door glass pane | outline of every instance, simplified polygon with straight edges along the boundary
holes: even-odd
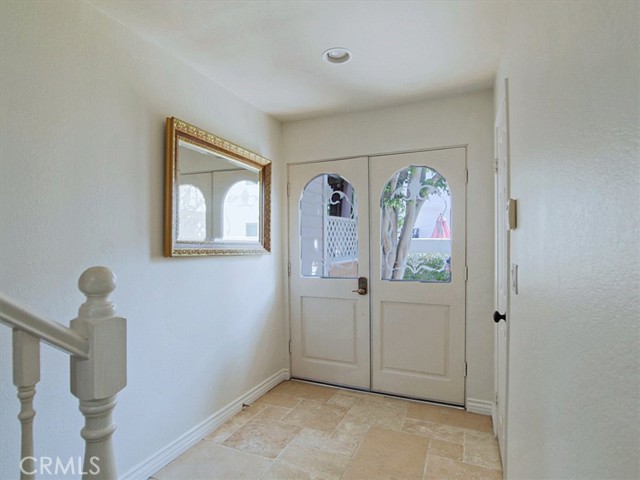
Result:
[[[445,178],[436,171],[426,166],[409,166],[393,174],[385,185],[381,197],[381,264],[382,280],[413,281],[444,283],[451,282],[451,198],[449,188]]]
[[[300,205],[300,229],[301,275],[307,277],[336,278],[358,278],[358,248],[356,194],[350,183],[339,175],[333,174],[322,174],[311,180],[303,190]]]

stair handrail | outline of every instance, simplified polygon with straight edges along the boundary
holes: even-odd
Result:
[[[37,471],[37,459],[34,455],[33,432],[35,386],[40,379],[40,341],[45,342],[69,354],[71,359],[71,393],[80,400],[80,410],[85,417],[85,426],[80,432],[85,441],[85,451],[82,469],[82,478],[86,480],[117,480],[112,440],[115,427],[111,419],[117,393],[126,386],[126,319],[116,316],[115,306],[108,298],[116,286],[114,274],[107,267],[90,267],[80,277],[77,285],[86,297],[86,301],[80,306],[77,319],[72,320],[69,327],[42,317],[30,311],[0,292],[0,322],[13,328],[13,382],[17,389],[21,406],[18,418],[22,426],[20,473],[21,480],[33,480]]]
[[[28,309],[6,295],[0,292],[0,322],[28,333],[53,346],[69,354],[84,359],[88,358],[89,343],[86,338],[70,328],[52,320],[46,319],[28,310]]]

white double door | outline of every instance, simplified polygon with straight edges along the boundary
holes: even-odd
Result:
[[[465,382],[465,305],[466,259],[465,254],[466,148],[451,148],[419,152],[293,165],[289,165],[289,218],[291,357],[292,377],[405,396],[463,405]]]

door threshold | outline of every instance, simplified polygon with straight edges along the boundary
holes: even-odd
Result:
[[[461,405],[422,399],[413,397],[377,391],[358,388],[355,387],[329,383],[318,381],[295,377],[290,377],[290,380],[298,381],[304,383],[315,385],[319,385],[337,389],[345,390],[394,399],[398,399],[410,401],[418,403],[447,407],[462,410],[466,410],[464,406]]]

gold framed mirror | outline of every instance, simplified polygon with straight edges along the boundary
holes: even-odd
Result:
[[[166,122],[165,207],[164,256],[240,255],[265,254],[270,252],[270,224],[271,162],[267,159],[181,120],[170,116]]]

